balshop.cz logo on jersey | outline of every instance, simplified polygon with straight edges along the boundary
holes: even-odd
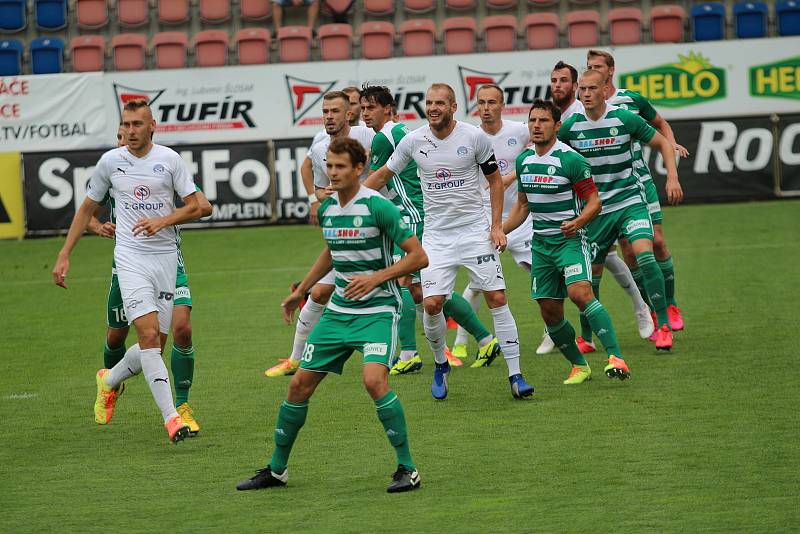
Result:
[[[550,89],[549,84],[535,85],[524,85],[509,83],[504,83],[513,71],[499,72],[485,72],[458,65],[460,83],[466,111],[468,116],[477,116],[477,93],[481,86],[488,84],[498,85],[504,92],[505,102],[504,115],[526,115],[532,103],[538,99],[550,99]]]
[[[189,131],[238,129],[254,128],[256,125],[250,114],[254,106],[253,101],[243,98],[238,99],[233,95],[218,95],[208,94],[196,96],[194,101],[187,101],[187,97],[172,96],[166,89],[148,89],[136,88],[113,83],[120,119],[125,104],[131,100],[142,99],[148,102],[151,107],[156,124],[156,132],[163,133]]]
[[[308,80],[286,75],[285,77],[288,94],[292,111],[292,117],[293,125],[299,126],[322,125],[323,121],[320,104],[325,93],[331,90],[338,80],[321,82]]]

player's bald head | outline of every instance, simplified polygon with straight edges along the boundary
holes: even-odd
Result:
[[[428,93],[435,92],[443,92],[447,94],[448,102],[451,104],[456,102],[456,98],[455,93],[452,87],[447,84],[443,83],[434,83],[428,88]]]
[[[589,69],[584,71],[581,75],[581,80],[587,80],[596,78],[597,81],[602,84],[605,84],[606,80],[606,76],[598,70],[593,69]]]

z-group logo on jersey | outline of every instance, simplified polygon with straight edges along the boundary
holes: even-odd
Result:
[[[458,66],[463,98],[465,99],[465,108],[468,116],[477,116],[477,104],[476,99],[478,90],[485,84],[492,84],[500,86],[504,90],[505,107],[503,111],[503,115],[526,115],[532,103],[537,99],[550,99],[550,89],[549,84],[533,85],[508,84],[504,83],[512,73],[512,71],[490,73],[476,70],[466,67]]]
[[[171,102],[166,89],[142,89],[113,83],[119,115],[121,120],[124,105],[131,100],[140,99],[146,100],[151,107],[156,124],[156,132],[161,133],[187,131],[241,129],[256,127],[250,113],[254,106],[253,100],[237,99],[232,95],[214,97],[210,95],[188,103],[185,97]]]
[[[324,94],[331,90],[338,80],[321,82],[305,80],[287,75],[285,75],[287,89],[292,111],[292,117],[293,125],[299,126],[314,125],[323,125],[323,119],[318,105],[321,101]],[[317,112],[309,117],[305,116],[313,109]]]
[[[449,169],[443,168],[438,168],[435,173],[435,177],[437,181],[433,181],[427,182],[427,190],[435,190],[454,189],[462,187],[465,183],[465,179],[453,179],[452,173]]]

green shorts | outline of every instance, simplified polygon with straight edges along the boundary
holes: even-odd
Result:
[[[378,363],[390,368],[389,362],[396,349],[398,314],[392,313],[380,313],[368,315],[345,314],[326,309],[311,333],[304,348],[301,358],[300,367],[309,371],[341,374],[345,363],[356,349],[363,354],[363,363]]]
[[[642,182],[645,190],[645,196],[648,209],[653,225],[659,225],[663,223],[663,217],[657,189],[652,179]]]
[[[412,231],[421,244],[424,225],[424,222],[415,223],[407,221],[405,215],[403,219],[410,227]],[[393,251],[393,260],[396,264],[406,253],[395,243]],[[420,283],[421,280],[419,271],[415,271],[409,274],[412,278],[412,283]]]
[[[639,239],[646,239],[653,240],[653,226],[646,206],[643,201],[610,213],[599,215],[587,225],[587,237],[591,245],[592,259],[592,264],[603,264],[609,249],[617,239],[624,238],[631,243]]]
[[[582,281],[591,282],[591,257],[590,248],[584,231],[574,238],[568,239],[561,237],[550,238],[541,236],[534,236],[532,241],[531,286],[531,295],[533,299],[567,299],[567,286],[573,283]]]
[[[112,265],[112,276],[107,301],[107,323],[108,327],[118,329],[126,328],[129,326],[123,305],[118,279],[116,272],[115,266]],[[184,268],[182,261],[179,261],[177,270],[176,289],[174,300],[174,305],[178,306],[182,305],[192,307],[192,302],[190,290],[188,282],[188,276]]]

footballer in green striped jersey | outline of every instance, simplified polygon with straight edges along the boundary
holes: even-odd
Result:
[[[645,289],[655,310],[659,327],[655,339],[657,349],[669,350],[672,345],[672,332],[668,324],[663,274],[658,267],[653,252],[653,231],[642,188],[633,165],[634,152],[633,143],[640,140],[661,152],[667,171],[667,183],[677,184],[678,176],[671,143],[643,120],[632,112],[607,105],[605,101],[606,81],[602,73],[589,69],[579,78],[579,91],[586,112],[573,114],[560,128],[558,137],[589,160],[603,206],[601,213],[587,228],[593,251],[593,285],[598,293],[605,255],[615,240],[623,238],[629,241],[644,276]],[[682,199],[679,188],[668,189],[669,200],[675,204]]]
[[[288,479],[287,465],[292,445],[305,421],[310,397],[327,373],[341,373],[345,363],[355,350],[363,354],[363,382],[375,405],[378,417],[396,453],[398,465],[387,491],[391,493],[418,489],[420,479],[409,449],[405,417],[399,398],[388,386],[389,364],[396,339],[396,329],[401,303],[398,286],[394,279],[426,266],[428,262],[422,246],[393,204],[375,191],[360,185],[359,176],[366,164],[367,154],[359,142],[350,138],[338,138],[331,141],[326,158],[326,165],[332,194],[321,203],[318,214],[327,246],[301,283],[283,302],[284,317],[289,322],[307,290],[333,268],[336,272],[336,289],[328,306],[306,342],[300,366],[290,383],[286,399],[280,406],[274,434],[275,447],[270,463],[253,477],[238,484],[237,490],[251,490],[285,485]],[[392,257],[392,247],[396,243],[407,254],[395,264]]]
[[[563,300],[568,296],[588,318],[594,331],[602,341],[608,354],[608,361],[605,372],[609,378],[627,379],[631,373],[621,354],[612,322],[606,310],[594,296],[591,283],[591,257],[584,227],[601,212],[601,203],[587,160],[555,137],[560,125],[561,111],[552,101],[537,100],[530,108],[528,126],[533,146],[526,149],[516,158],[516,170],[518,197],[502,229],[507,235],[532,216],[533,233],[531,267],[531,295],[538,303],[550,337],[573,367],[564,385],[581,384],[591,378],[591,370],[576,342],[574,329],[564,317]]]

